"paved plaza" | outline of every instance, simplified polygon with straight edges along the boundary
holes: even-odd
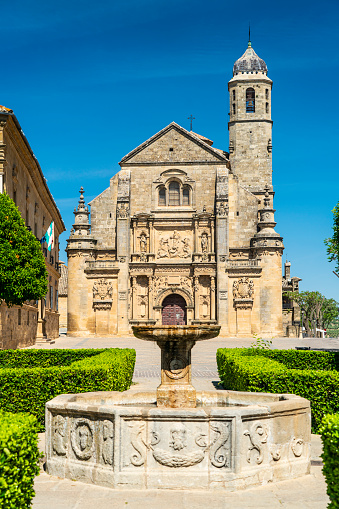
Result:
[[[311,474],[300,478],[236,492],[188,490],[183,491],[175,490],[116,490],[83,484],[77,481],[65,480],[50,476],[43,472],[36,479],[35,485],[36,495],[33,504],[33,509],[84,509],[96,507],[103,509],[125,508],[132,509],[146,505],[148,509],[157,509],[163,505],[170,509],[179,506],[191,509],[202,508],[207,504],[214,509],[224,508],[241,509],[250,508],[325,509],[329,501],[326,492],[326,484],[321,471],[321,443],[319,435],[312,435],[312,457]],[[72,338],[62,335],[52,344],[42,344],[37,348],[91,348],[122,347],[135,348],[137,353],[133,390],[155,389],[159,383],[160,373],[160,350],[155,344],[130,337],[122,338]],[[215,354],[217,349],[223,347],[232,348],[250,346],[254,339],[234,339],[218,338],[197,343],[192,352],[193,383],[198,390],[211,390],[218,386],[219,379],[216,365]],[[272,348],[293,348],[297,346],[309,346],[317,348],[339,348],[339,339],[301,339],[279,338],[273,340]],[[44,435],[40,434],[41,448],[44,443]]]

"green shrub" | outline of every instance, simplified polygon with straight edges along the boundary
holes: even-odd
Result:
[[[287,350],[267,350],[263,352],[260,352],[260,355],[276,360],[291,369],[305,369],[328,370],[337,370],[339,365],[339,352],[333,352],[294,350],[291,349]]]
[[[0,350],[0,367],[9,368],[23,368],[61,366],[67,366],[75,361],[97,355],[108,349],[53,349],[49,350],[45,349],[25,349],[23,350]]]
[[[8,509],[26,509],[31,506],[31,502],[35,494],[33,487],[34,478],[39,472],[39,467],[38,463],[40,456],[37,443],[36,422],[35,417],[27,414],[13,414],[0,411],[0,507]]]
[[[324,414],[339,412],[339,375],[337,371],[328,369],[334,357],[326,356],[327,352],[308,352],[294,350],[280,351],[266,351],[250,349],[218,349],[217,354],[217,360],[219,375],[225,389],[255,392],[282,393],[289,393],[296,394],[311,401],[312,421],[312,432],[317,432]],[[294,356],[297,366],[310,365],[325,366],[324,370],[306,369],[290,369]],[[315,362],[319,355],[319,363]]]
[[[323,470],[327,485],[327,493],[331,501],[327,508],[332,509],[339,509],[339,414],[334,415],[326,415],[323,419],[320,429],[321,436],[323,444],[323,452],[322,457],[324,465]]]
[[[22,412],[28,412],[37,417],[37,430],[44,431],[45,407],[46,402],[61,394],[68,393],[78,393],[98,391],[124,391],[130,387],[133,375],[135,360],[135,350],[127,349],[107,349],[103,350],[86,350],[91,356],[79,360],[83,355],[84,350],[64,350],[60,357],[55,350],[45,351],[51,354],[52,361],[59,360],[63,357],[68,364],[64,366],[59,365],[46,367],[18,368],[0,368],[0,408],[13,413]],[[33,350],[26,350],[27,354],[35,351]],[[70,363],[70,359],[76,362]]]

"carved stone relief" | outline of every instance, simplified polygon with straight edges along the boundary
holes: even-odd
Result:
[[[117,196],[118,201],[126,201],[129,199],[130,191],[130,170],[121,170],[118,175],[118,198]]]
[[[157,253],[157,259],[168,258],[187,258],[191,256],[191,252],[190,241],[189,237],[184,237],[178,233],[175,229],[174,232],[169,234],[165,237],[159,237],[159,245]]]
[[[149,440],[145,439],[145,423],[136,422],[128,424],[130,431],[130,438],[133,451],[129,458],[129,463],[137,467],[144,465],[146,458],[147,451],[151,452],[153,457],[156,462],[164,466],[172,468],[189,467],[196,465],[202,462],[206,456],[206,451],[212,465],[217,468],[231,468],[231,424],[228,422],[210,422],[211,434],[211,440],[208,444],[208,431],[206,427],[204,433],[200,427],[191,428],[183,422],[179,421],[170,423],[163,423],[152,429]]]
[[[231,467],[231,457],[230,436],[231,428],[230,423],[222,422],[211,422],[210,426],[215,433],[215,437],[210,447],[210,460],[213,466],[218,468],[227,467]]]
[[[233,295],[235,299],[251,299],[254,291],[253,288],[254,286],[253,281],[246,277],[244,277],[237,280],[235,280],[233,284]]]
[[[228,208],[228,203],[225,201],[221,202],[218,202],[216,206],[216,215],[220,217],[224,217],[228,215],[229,207]]]
[[[113,465],[113,456],[114,444],[113,437],[114,439],[113,423],[108,420],[104,420],[101,425],[102,429],[101,435],[102,439],[102,458],[105,464]]]
[[[128,424],[128,425],[131,430],[130,432],[131,438],[131,444],[134,450],[130,458],[130,463],[134,466],[138,467],[143,465],[145,463],[146,455],[146,447],[145,441],[142,439],[142,435],[145,429],[145,423],[137,422],[132,422]]]
[[[93,293],[93,299],[99,299],[101,300],[112,299],[113,292],[113,288],[111,283],[102,278],[95,282],[92,289]]]
[[[117,208],[117,218],[128,218],[129,216],[129,205],[122,202],[123,203],[118,203]]]
[[[268,435],[266,428],[260,423],[253,423],[250,430],[245,430],[244,435],[249,437],[250,442],[250,446],[247,452],[247,462],[250,463],[253,461],[258,465],[262,463],[264,457],[263,454],[263,444],[267,443],[267,439]],[[255,450],[255,454],[251,453]]]
[[[217,174],[216,189],[216,198],[218,199],[222,199],[227,197],[228,195],[228,171],[225,169],[219,169]]]
[[[293,453],[296,457],[300,457],[303,453],[304,446],[304,442],[303,439],[299,438],[295,438],[292,440],[291,447]]]
[[[88,419],[84,418],[74,419],[74,421],[71,432],[71,445],[76,457],[81,460],[87,460],[91,458],[93,454],[94,438],[94,434],[93,423]]]
[[[66,431],[67,421],[66,417],[61,415],[53,416],[53,422],[52,426],[53,431],[52,442],[53,453],[59,456],[64,456],[67,452],[67,442]]]

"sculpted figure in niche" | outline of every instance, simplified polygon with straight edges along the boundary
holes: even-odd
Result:
[[[142,253],[146,253],[147,249],[147,238],[145,234],[146,233],[142,233],[140,237],[140,252]]]
[[[201,237],[201,248],[203,253],[206,253],[208,250],[208,237],[206,233],[203,233]]]

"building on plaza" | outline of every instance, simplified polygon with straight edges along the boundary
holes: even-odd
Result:
[[[68,262],[68,335],[124,335],[130,333],[132,324],[220,324],[222,336],[245,337],[255,333],[267,337],[283,335],[282,308],[282,254],[284,248],[282,238],[275,230],[272,177],[272,159],[271,80],[268,76],[265,62],[258,57],[249,43],[244,55],[235,62],[229,86],[230,109],[229,118],[229,152],[216,148],[208,138],[186,130],[173,122],[129,153],[120,162],[120,171],[112,177],[109,187],[90,202],[91,214],[85,202],[82,190],[67,248]]]
[[[59,321],[59,325],[60,329],[67,329],[67,305],[68,275],[68,268],[63,261],[59,261],[59,265],[60,277],[59,282],[58,301]]]
[[[42,238],[50,224],[54,220],[55,234],[54,248],[49,252],[43,243],[43,250],[48,273],[49,289],[45,299],[39,302],[33,301],[27,302],[21,307],[16,305],[9,309],[3,302],[0,308],[0,348],[15,348],[34,344],[37,338],[54,338],[59,336],[59,314],[57,309],[58,295],[58,282],[60,275],[58,268],[59,254],[59,235],[66,230],[59,211],[49,190],[41,169],[13,111],[0,105],[0,192],[6,192],[13,200],[19,209],[27,227],[31,230],[38,239]]]
[[[299,282],[303,280],[298,277],[291,277],[291,262],[286,261],[284,265],[284,273],[282,278],[283,320],[283,328],[284,336],[289,337],[298,337],[302,334],[301,327],[301,311],[299,306],[296,301],[291,298],[287,293],[292,292],[299,293]]]

